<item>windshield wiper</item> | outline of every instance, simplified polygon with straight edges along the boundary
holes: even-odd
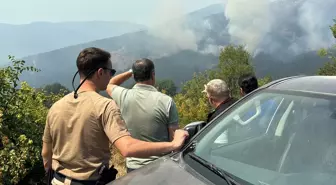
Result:
[[[196,161],[200,163],[208,169],[210,170],[221,177],[230,185],[232,185],[232,183],[237,184],[231,177],[229,177],[225,171],[221,169],[209,162],[205,160],[193,153],[189,153],[189,156]]]

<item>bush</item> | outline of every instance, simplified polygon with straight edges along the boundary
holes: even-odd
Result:
[[[26,184],[37,184],[42,182],[22,182],[23,179],[33,171],[34,172],[37,168],[43,169],[41,156],[42,138],[46,116],[48,111],[47,103],[54,102],[61,97],[53,94],[48,95],[43,91],[37,91],[25,82],[19,83],[19,76],[25,71],[31,71],[38,72],[39,70],[33,67],[25,67],[25,61],[17,60],[13,57],[9,57],[13,65],[0,69],[0,110],[1,114],[0,127],[1,144],[0,153],[0,177],[2,184],[17,184],[21,183]],[[44,177],[35,177],[40,180]]]

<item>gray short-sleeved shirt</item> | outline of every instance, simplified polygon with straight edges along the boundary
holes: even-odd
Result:
[[[133,138],[151,142],[165,142],[169,141],[169,135],[168,126],[178,125],[178,112],[175,103],[171,97],[160,92],[153,86],[142,84],[137,84],[131,89],[127,89],[119,86],[115,86],[112,91],[112,97],[120,108],[122,116],[126,123],[128,131],[130,132]],[[126,158],[126,164],[128,168],[136,169],[153,161],[159,157],[153,156],[149,158]]]

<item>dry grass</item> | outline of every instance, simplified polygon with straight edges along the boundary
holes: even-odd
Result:
[[[118,171],[117,178],[119,178],[127,174],[126,173],[125,158],[119,153],[118,149],[113,146],[111,146],[111,151],[112,155],[111,164],[113,164]]]

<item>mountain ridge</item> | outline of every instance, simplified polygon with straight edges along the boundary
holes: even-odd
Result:
[[[8,55],[13,55],[21,58],[22,57],[29,56],[51,51],[76,44],[88,42],[93,40],[116,36],[129,32],[133,32],[139,30],[146,29],[146,26],[138,24],[119,21],[89,21],[87,22],[83,21],[79,22],[73,21],[56,23],[44,22],[37,22],[21,25],[17,25],[4,23],[0,23],[0,38],[2,42],[0,53],[0,59],[4,59]]]
[[[69,87],[68,81],[72,76],[76,69],[75,60],[79,52],[83,49],[89,47],[98,47],[111,52],[113,65],[120,73],[131,66],[135,59],[146,57],[152,59],[159,70],[157,72],[158,78],[170,78],[178,85],[188,79],[192,78],[192,74],[196,71],[201,72],[212,67],[218,63],[218,56],[221,47],[230,44],[238,44],[232,41],[232,37],[228,29],[229,21],[224,15],[224,7],[222,12],[216,5],[207,10],[203,8],[201,13],[197,14],[197,11],[188,14],[185,22],[171,21],[164,27],[155,30],[147,29],[85,43],[74,45],[44,53],[22,58],[30,64],[42,69],[42,73],[33,75],[25,75],[24,79],[30,81],[30,83],[37,87],[47,83],[51,83],[55,82],[55,76],[62,77],[62,80],[56,81]],[[261,77],[270,75],[275,79],[290,75],[303,74],[312,74],[328,60],[319,57],[314,50],[303,50],[299,53],[295,53],[291,48],[294,44],[305,44],[302,39],[306,38],[306,33],[296,20],[293,20],[281,18],[281,25],[275,25],[271,32],[265,34],[258,46],[260,50],[253,54],[253,64],[256,69],[257,76]],[[295,15],[295,8],[291,7],[292,14]],[[215,7],[219,12],[210,10]],[[194,17],[191,15],[198,15]]]

